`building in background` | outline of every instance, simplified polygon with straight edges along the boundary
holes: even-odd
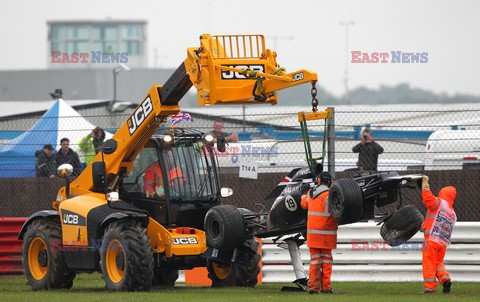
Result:
[[[147,58],[147,37],[146,30],[147,22],[140,20],[103,20],[99,21],[87,20],[80,20],[76,21],[51,21],[47,22],[49,29],[48,40],[48,51],[47,55],[48,67],[54,69],[77,68],[111,68],[116,66],[119,62],[107,63],[103,62],[99,63],[92,62],[92,57],[104,54],[114,55],[114,59],[122,54],[124,58],[127,57],[128,61],[122,63],[127,63],[130,68],[146,68],[148,63]],[[56,63],[52,62],[52,52],[66,53],[70,56],[74,53],[81,53],[88,54],[87,63]]]
[[[30,112],[38,106],[26,105],[26,101],[40,102],[51,101],[49,93],[59,88],[63,90],[63,97],[66,101],[73,100],[93,100],[108,101],[114,98],[114,69],[119,67],[120,63],[124,63],[129,69],[128,73],[124,70],[116,74],[116,100],[138,104],[144,97],[150,87],[154,84],[164,83],[174,71],[173,69],[148,68],[147,33],[147,22],[142,20],[110,20],[101,20],[51,21],[47,22],[48,30],[48,44],[45,56],[48,61],[47,68],[38,70],[10,70],[0,71],[0,107],[5,115],[15,115],[21,112]],[[63,59],[63,53],[71,59],[74,53],[81,53],[88,54],[87,63],[52,63],[52,51],[61,53],[59,60]],[[111,62],[92,63],[92,52],[110,58]],[[116,61],[117,55],[127,54],[128,61]],[[17,102],[11,113],[8,105],[11,101]]]

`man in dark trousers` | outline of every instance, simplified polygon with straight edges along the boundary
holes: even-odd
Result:
[[[352,150],[355,153],[359,153],[357,165],[359,169],[362,169],[366,171],[376,171],[378,163],[378,155],[383,153],[384,149],[379,144],[374,141],[372,137],[372,133],[370,129],[364,129],[362,133],[362,138],[361,142],[353,147]]]
[[[77,176],[81,173],[81,166],[78,154],[73,150],[69,147],[69,139],[67,138],[62,138],[60,141],[61,147],[59,151],[57,153],[55,157],[55,162],[57,169],[59,165],[65,164],[69,164],[73,166],[74,172]]]
[[[42,150],[35,151],[36,163],[36,177],[47,177],[51,179],[55,179],[55,166],[53,154],[53,148],[51,144],[45,144]]]

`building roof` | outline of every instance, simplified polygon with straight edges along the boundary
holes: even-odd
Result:
[[[0,119],[5,118],[17,118],[24,117],[29,115],[33,115],[42,114],[52,107],[56,100],[51,100],[29,101],[0,101]],[[66,100],[65,102],[70,106],[76,109],[86,106],[104,105],[109,102],[106,100]]]

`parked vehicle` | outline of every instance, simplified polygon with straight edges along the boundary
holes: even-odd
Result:
[[[474,169],[480,169],[480,130],[439,130],[432,133],[428,139],[426,146],[425,170],[451,170]]]

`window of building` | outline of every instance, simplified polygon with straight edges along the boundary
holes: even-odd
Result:
[[[123,26],[122,37],[124,39],[139,39],[141,38],[140,31],[140,26],[136,25],[126,25],[128,26]]]
[[[92,51],[101,51],[107,53],[113,53],[118,52],[117,46],[118,36],[117,26],[109,26],[99,25],[93,27],[92,34],[92,40],[93,38],[92,47]]]
[[[139,55],[140,53],[140,43],[137,41],[123,41],[122,44],[121,51],[124,52],[128,53],[129,57],[131,55]]]
[[[52,25],[51,27],[50,36],[50,40],[52,41],[56,41],[60,40],[64,38],[65,27],[61,26],[56,26]]]
[[[74,53],[82,53],[89,52],[88,43],[88,41],[67,41],[66,44],[66,52],[71,54]]]
[[[142,54],[143,52],[141,48],[142,36],[142,29],[140,25],[126,25],[122,27],[122,33],[121,52],[127,52],[129,56],[137,56]]]
[[[65,43],[61,42],[51,42],[51,51],[56,51],[65,52],[65,48],[64,47]]]
[[[75,25],[73,26],[68,26],[67,33],[67,38],[70,39],[88,39],[88,31],[86,26],[79,26]]]
[[[65,27],[63,26],[52,26],[50,31],[51,51],[56,51],[65,52],[65,46],[64,42],[65,36]]]

